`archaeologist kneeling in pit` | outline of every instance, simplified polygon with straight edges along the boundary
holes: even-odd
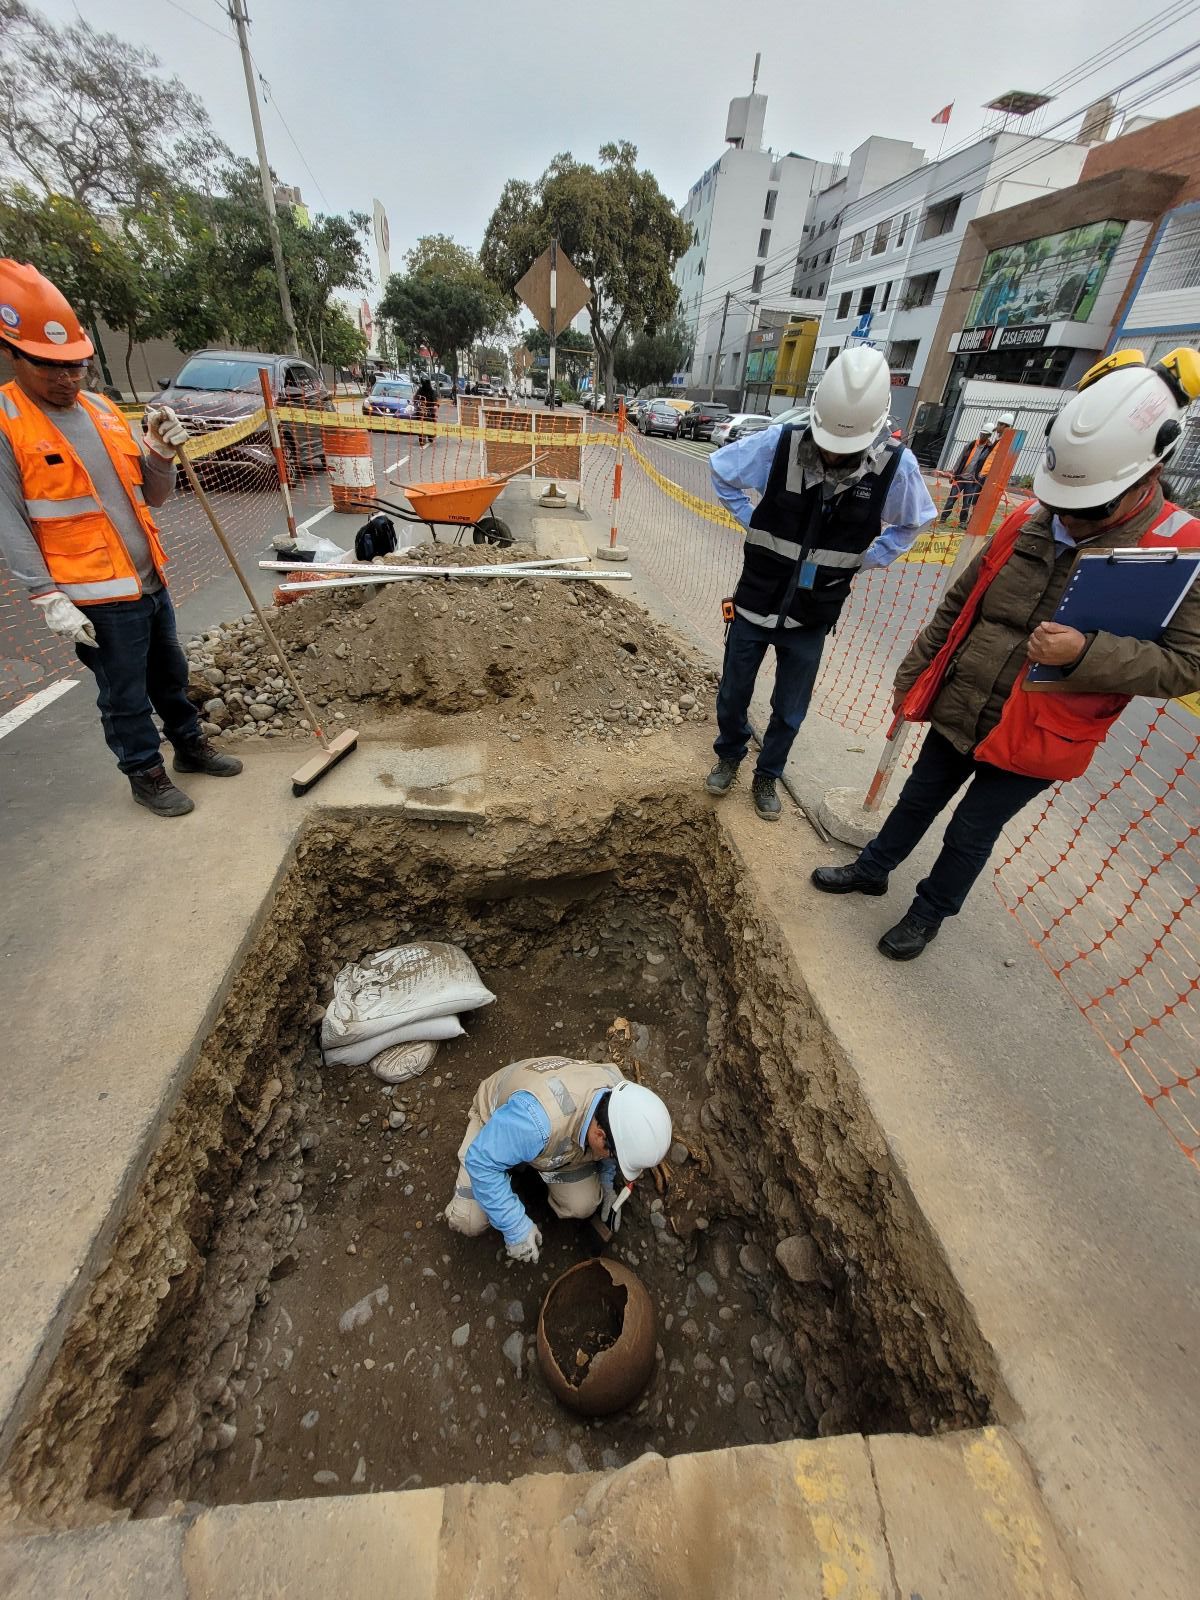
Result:
[[[459,1154],[460,1163],[454,1196],[444,1214],[453,1230],[478,1237],[491,1225],[502,1234],[512,1258],[536,1264],[543,1237],[514,1193],[510,1173],[524,1164],[537,1170],[547,1186],[551,1208],[559,1217],[585,1220],[600,1208],[601,1220],[616,1229],[620,1222],[620,1209],[634,1180],[665,1158],[672,1136],[670,1113],[655,1093],[625,1079],[614,1065],[551,1056],[514,1062],[482,1081],[477,1092]],[[618,1194],[617,1173],[624,1179]]]

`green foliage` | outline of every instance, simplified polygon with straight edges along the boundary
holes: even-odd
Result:
[[[37,193],[62,195],[93,208],[140,208],[150,196],[186,182],[197,183],[228,153],[214,134],[203,106],[178,78],[162,78],[157,57],[79,19],[60,28],[19,0],[0,0],[0,177],[29,184]]]
[[[674,319],[657,333],[642,333],[620,343],[615,353],[614,370],[620,386],[636,390],[646,386],[667,384],[673,375],[687,365],[690,348],[688,330],[680,320]]]
[[[470,348],[476,341],[505,332],[510,320],[506,297],[483,272],[474,253],[443,234],[422,237],[405,258],[406,272],[390,277],[378,309],[379,316],[391,326],[396,336],[414,349],[423,344],[435,352],[449,374],[457,378],[459,351]]]
[[[480,256],[484,270],[508,292],[555,237],[593,293],[588,310],[593,341],[604,368],[604,387],[614,392],[614,356],[625,333],[653,332],[675,314],[678,296],[671,275],[675,263],[688,247],[689,233],[651,173],[637,168],[637,147],[624,141],[600,147],[598,166],[576,162],[569,153],[556,156],[536,184],[514,179],[506,184],[486,230]]]

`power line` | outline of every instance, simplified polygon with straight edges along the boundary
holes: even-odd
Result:
[[[758,265],[763,267],[786,260],[786,264],[763,278],[757,288],[740,273],[711,287],[707,284],[694,312],[698,326],[704,307],[718,301],[726,288],[736,283],[748,293],[759,294],[767,282],[793,271],[792,253],[813,242],[800,237],[766,258]],[[1124,108],[1127,113],[1152,102],[1166,92],[1200,75],[1200,67],[1190,67],[1163,83],[1151,86]],[[1199,41],[1176,52],[1119,85],[1109,93],[1119,94],[1200,48]],[[846,228],[844,236],[836,238],[832,259],[823,265],[831,274],[834,267],[846,263],[855,236]],[[913,220],[913,227],[919,226],[922,214],[935,207],[940,198],[947,198],[955,184],[949,183],[944,192],[934,188],[915,204],[918,216]],[[1026,142],[1033,144],[1088,110],[1085,106],[1071,111],[1037,135],[1026,136]],[[849,205],[875,202],[914,175],[908,175],[858,198]],[[1042,158],[1045,152],[1039,149],[1031,153],[1025,160],[1007,168],[996,176],[1007,180]],[[994,156],[959,176],[958,183],[990,171],[995,163]],[[986,181],[973,188],[959,190],[956,197],[961,201],[979,195],[988,186]],[[917,246],[938,243],[936,239],[917,242]],[[931,163],[934,168],[952,157],[944,157],[943,162]]]
[[[1117,94],[1159,71],[1200,47],[1200,44],[1192,44],[1146,69],[1109,92],[1112,96]],[[1137,39],[1139,35],[1144,33],[1169,12],[1179,8],[1177,7],[1167,7],[1167,11],[1159,14],[1117,40],[1097,54],[1104,55],[1120,47],[1123,54],[1128,48],[1131,40]],[[876,202],[890,190],[897,188],[911,178],[912,174],[907,174],[865,195],[857,197],[855,201],[850,202],[849,205],[856,205],[868,201]],[[1078,116],[1085,113],[1089,107],[1085,105],[1069,112],[1038,134],[1025,136],[1029,140],[1041,138],[1072,121]],[[705,301],[712,301],[719,298],[724,289],[731,284],[738,281],[739,274],[714,286],[705,285],[705,291],[697,307],[697,317]],[[941,166],[945,162],[950,160],[954,155],[963,153],[973,145],[980,142],[980,138],[988,135],[977,132],[960,146],[955,148],[935,162],[928,164],[933,167]],[[801,237],[764,260],[763,266],[772,261],[776,261],[785,256],[790,256],[791,251],[801,249],[805,241]],[[1010,177],[1040,157],[1041,151],[1029,156],[1028,160],[1009,170],[1005,175]],[[1200,5],[1188,3],[1180,16],[1172,16],[1166,26],[1170,26],[1182,19],[1182,15],[1190,14],[1194,10],[1200,9]],[[987,171],[993,165],[990,157],[989,160],[978,167],[961,175],[962,180],[968,179],[976,173]],[[1168,84],[1157,86],[1149,97],[1151,100],[1175,85],[1173,81]],[[1126,114],[1140,104],[1148,103],[1148,97],[1144,95],[1132,105],[1124,108]],[[1078,76],[1075,81],[1079,81],[1079,76],[1092,76],[1092,70],[1081,73],[1078,67],[1071,71]],[[926,209],[936,196],[931,194],[924,197]],[[827,267],[836,264],[836,256],[833,261],[826,263]],[[751,284],[747,286],[750,292],[757,292]],[[977,193],[981,190],[972,190],[971,194]],[[840,240],[835,243],[835,249],[841,242]],[[966,198],[965,192],[960,198]],[[1059,83],[1066,80],[1060,78]],[[1070,77],[1071,73],[1064,76]],[[1155,32],[1163,30],[1159,28]]]
[[[225,30],[210,23],[181,4],[176,0],[166,0],[173,8],[207,30],[226,40],[232,39],[232,35]],[[220,8],[224,13],[225,9],[222,4]]]
[[[254,66],[265,97],[272,107],[279,119],[301,162],[312,181],[326,208],[330,210],[330,203],[312,169],[300,148],[278,104],[275,100],[271,88],[255,58],[251,56]]]

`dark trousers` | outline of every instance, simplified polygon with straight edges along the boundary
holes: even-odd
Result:
[[[187,662],[177,636],[174,611],[167,590],[163,588],[134,600],[81,607],[97,632],[97,647],[77,645],[76,653],[97,679],[97,700],[106,741],[124,774],[144,772],[161,765],[160,736],[150,712],[158,712],[167,738],[177,747],[201,736],[199,716],[186,694],[188,678]]]
[[[960,527],[965,527],[983,487],[982,480],[971,478],[955,478],[939,519],[943,522],[948,521],[957,498],[961,497],[959,516]]]
[[[935,819],[964,784],[969,784],[947,827],[940,852],[928,876],[918,883],[910,914],[931,927],[958,913],[983,869],[1005,824],[1053,780],[1022,776],[963,755],[938,731],[930,729],[897,803],[875,839],[859,854],[858,865],[868,874],[883,878],[910,855]]]
[[[736,614],[726,637],[723,669],[717,696],[718,737],[713,746],[718,757],[739,762],[746,756],[752,735],[747,715],[758,672],[768,647],[773,646],[776,653],[776,671],[770,718],[755,771],[774,778],[781,777],[795,736],[808,710],[828,628],[764,628]]]

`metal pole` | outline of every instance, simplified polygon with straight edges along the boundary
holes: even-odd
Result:
[[[724,303],[713,370],[713,379],[708,398],[711,402],[714,398],[717,378],[720,368],[723,340],[731,297],[731,292],[727,291],[724,297]]]
[[[291,540],[295,542],[298,536],[295,515],[290,493],[288,471],[270,380],[266,369],[260,368],[260,381],[270,440],[276,464],[279,486],[285,506],[287,526]]]
[[[553,238],[550,245],[549,309],[550,319],[549,339],[548,400],[553,410],[556,381],[557,296],[557,258],[558,240]]]
[[[287,280],[271,175],[262,127],[247,32],[248,17],[245,8],[245,0],[230,0],[230,15],[236,26],[246,81],[268,228],[272,247],[288,353],[298,357],[301,353]]]

